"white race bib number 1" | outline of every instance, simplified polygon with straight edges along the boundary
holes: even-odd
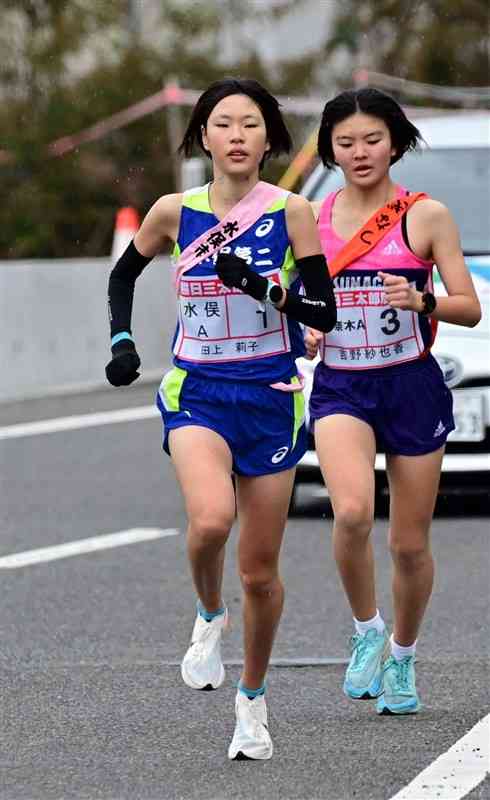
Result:
[[[173,352],[177,357],[194,362],[206,363],[241,360],[282,354],[290,351],[289,335],[285,317],[270,304],[264,306],[237,289],[225,287],[217,277],[210,276],[183,278],[180,282],[179,299],[179,329]],[[276,270],[266,275],[269,279],[278,283],[280,272]]]

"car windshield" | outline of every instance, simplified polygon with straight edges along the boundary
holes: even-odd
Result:
[[[490,161],[488,148],[460,149],[442,149],[438,148],[409,153],[391,169],[391,175],[394,180],[412,191],[424,191],[435,199],[439,200],[449,208],[457,221],[460,232],[464,253],[490,253]],[[339,170],[325,172],[312,188],[310,199],[321,199],[344,184],[343,177]]]

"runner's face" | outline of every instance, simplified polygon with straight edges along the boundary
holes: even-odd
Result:
[[[213,109],[202,132],[203,145],[211,154],[215,172],[232,175],[248,175],[258,170],[265,152],[270,149],[264,118],[259,107],[246,95],[229,95],[218,103]]]
[[[381,119],[361,112],[357,112],[334,126],[332,133],[332,146],[335,160],[344,173],[347,182],[360,187],[366,187],[374,186],[387,175],[390,165],[390,161],[396,151],[392,144],[389,130],[385,122]]]

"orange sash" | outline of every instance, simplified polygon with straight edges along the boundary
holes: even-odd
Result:
[[[376,211],[371,217],[341,249],[328,265],[330,275],[332,279],[351,263],[364,255],[376,246],[387,233],[398,222],[414,203],[419,200],[429,198],[425,192],[418,192],[391,201]],[[435,339],[438,325],[437,321],[431,318],[430,323],[433,343]]]
[[[427,193],[419,192],[391,201],[376,211],[371,217],[340,250],[332,261],[327,265],[332,279],[351,263],[364,255],[376,246],[381,239],[387,234],[415,202],[428,197]]]

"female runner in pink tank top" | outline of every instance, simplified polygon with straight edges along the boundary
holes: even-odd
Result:
[[[310,407],[317,452],[334,511],[333,550],[356,626],[343,690],[352,699],[377,697],[377,713],[413,714],[421,707],[415,684],[414,661],[417,636],[433,585],[433,565],[429,537],[446,438],[454,426],[451,397],[438,366],[430,351],[435,320],[473,327],[480,319],[480,306],[461,251],[457,227],[446,207],[431,198],[418,200],[369,252],[347,265],[334,280],[338,313],[336,328],[327,335],[310,335],[320,343],[321,360],[316,369]],[[326,104],[319,133],[318,151],[328,169],[338,164],[345,176],[345,188],[314,204],[323,247],[329,266],[342,248],[379,208],[408,196],[406,188],[395,185],[390,176],[390,166],[416,145],[421,135],[394,100],[380,91],[368,88],[344,92]],[[385,452],[390,494],[390,548],[393,565],[393,633],[389,639],[376,600],[374,562],[370,536],[374,517],[374,465],[377,447]],[[435,299],[432,290],[432,264],[436,265],[449,296]]]

